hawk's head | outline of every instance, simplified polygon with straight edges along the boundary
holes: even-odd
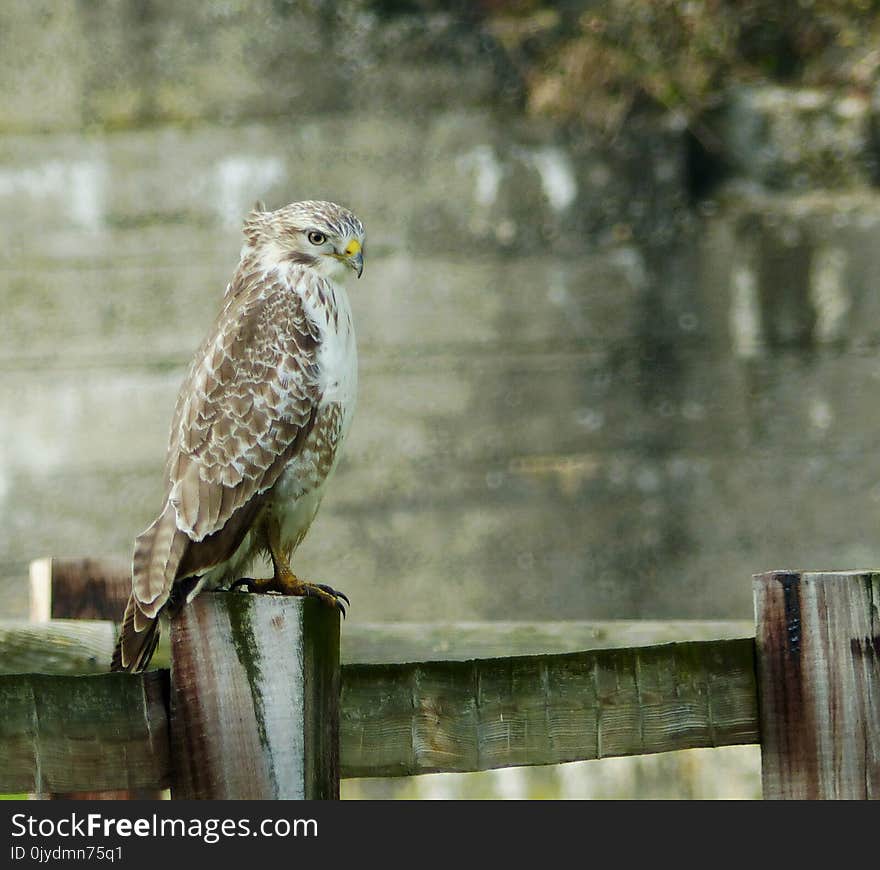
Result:
[[[304,201],[290,204],[275,211],[266,211],[259,202],[246,220],[244,226],[247,247],[258,254],[267,266],[288,262],[296,263],[317,270],[322,276],[340,281],[351,268],[360,277],[363,270],[365,232],[361,221],[349,210],[332,202],[318,201]]]

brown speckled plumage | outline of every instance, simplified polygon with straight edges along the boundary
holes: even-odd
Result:
[[[117,669],[141,670],[148,662],[156,642],[159,614],[173,611],[203,586],[227,585],[252,558],[268,551],[270,538],[277,540],[288,558],[308,529],[350,423],[356,385],[356,352],[349,308],[336,263],[350,266],[355,252],[357,272],[362,266],[363,226],[350,212],[329,202],[295,203],[276,212],[254,211],[245,223],[245,248],[214,326],[196,353],[179,393],[171,427],[165,469],[165,505],[156,520],[136,539],[132,567],[132,591],[113,665]],[[318,231],[328,238],[325,246],[310,245],[305,237]]]

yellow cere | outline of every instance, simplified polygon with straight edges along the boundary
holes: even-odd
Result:
[[[345,250],[345,256],[351,257],[357,254],[361,251],[361,247],[360,243],[356,240],[351,240],[347,246]]]

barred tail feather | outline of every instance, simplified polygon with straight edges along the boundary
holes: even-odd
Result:
[[[179,566],[190,540],[178,527],[175,507],[169,502],[162,513],[149,528],[136,538],[132,562],[132,591],[140,610],[144,616],[151,618],[156,616],[167,600]]]
[[[159,616],[151,618],[143,616],[132,594],[128,601],[122,626],[112,659],[111,670],[137,672],[144,670],[149,664],[159,640],[160,632]]]
[[[182,559],[190,539],[178,529],[174,507],[169,502],[161,515],[136,539],[132,563],[132,592],[126,608],[122,627],[112,663],[112,670],[141,671],[148,665],[159,639],[159,615],[167,602]]]

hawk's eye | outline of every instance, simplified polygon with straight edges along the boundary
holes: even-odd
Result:
[[[307,237],[310,243],[317,246],[323,245],[327,240],[326,235],[318,231],[310,231]]]

